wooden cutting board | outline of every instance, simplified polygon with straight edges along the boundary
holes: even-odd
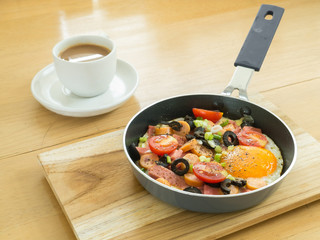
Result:
[[[251,97],[251,101],[261,105],[275,113],[287,123],[294,133],[298,144],[298,156],[296,164],[290,174],[286,177],[278,190],[258,206],[240,212],[221,214],[208,214],[192,212],[177,208],[160,201],[151,195],[138,183],[133,174],[130,166],[123,151],[122,141],[123,129],[40,154],[39,159],[43,167],[45,175],[68,220],[77,238],[81,240],[96,239],[191,239],[218,238],[278,215],[318,199],[320,195],[320,190],[318,182],[318,175],[320,171],[320,145],[314,138],[297,126],[285,116],[272,104],[258,95]]]

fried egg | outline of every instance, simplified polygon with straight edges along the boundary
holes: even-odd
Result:
[[[233,177],[246,179],[251,178],[260,178],[268,184],[274,181],[280,177],[282,171],[283,165],[283,159],[281,153],[279,149],[273,141],[273,140],[266,136],[268,140],[267,145],[263,148],[251,146],[236,146],[232,149],[225,152],[222,156],[221,161],[224,165],[227,172]]]

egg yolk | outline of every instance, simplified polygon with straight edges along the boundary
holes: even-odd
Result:
[[[243,178],[247,178],[251,177],[258,178],[266,176],[274,172],[277,167],[277,160],[273,153],[266,149],[257,147],[249,146],[235,146],[233,150],[226,151],[228,152],[222,155],[221,162],[225,164],[225,168],[228,173],[235,177]]]

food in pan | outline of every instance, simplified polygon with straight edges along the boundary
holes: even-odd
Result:
[[[251,191],[266,186],[280,177],[283,166],[283,159],[280,150],[271,138],[264,134],[261,129],[255,127],[250,108],[240,108],[241,118],[234,120],[224,117],[222,112],[195,108],[192,109],[193,116],[186,116],[181,118],[159,123],[154,126],[149,126],[147,132],[139,138],[139,144],[135,148],[141,157],[136,163],[146,174],[165,185],[186,191],[202,194],[217,195],[241,193]]]

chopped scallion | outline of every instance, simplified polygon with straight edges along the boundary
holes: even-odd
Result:
[[[221,160],[221,158],[222,154],[220,153],[216,153],[214,157],[214,160],[218,162],[222,161]]]
[[[222,151],[222,147],[218,145],[215,147],[215,152],[217,153],[221,153]]]
[[[232,146],[228,146],[228,150],[231,151],[234,149],[234,145],[230,145]]]
[[[201,120],[194,120],[193,122],[196,128],[197,127],[202,127],[203,123],[203,121]]]
[[[147,141],[147,137],[141,137],[138,139],[140,140],[138,141],[143,143]]]
[[[204,140],[212,140],[214,138],[214,134],[213,136],[212,132],[205,132],[204,138],[206,139]]]
[[[167,163],[170,164],[172,163],[171,158],[170,156],[165,157],[167,158]]]
[[[209,120],[205,119],[204,120],[204,126],[203,126],[206,130],[210,132],[211,130],[211,125],[209,124]]]
[[[222,137],[221,136],[217,134],[213,134],[213,138],[219,140],[221,140]]]
[[[235,176],[234,178],[233,176],[229,174],[225,177],[231,180],[235,180]]]
[[[210,124],[209,125],[208,120],[204,119],[206,120],[194,120],[193,122],[196,128],[197,127],[202,127],[208,131],[212,130],[211,129]]]
[[[145,142],[139,142],[138,147],[145,148],[147,145]]]
[[[223,127],[229,124],[229,120],[228,119],[224,121],[219,125],[222,127]]]
[[[211,159],[204,156],[200,156],[199,158],[201,162],[210,162]]]
[[[212,140],[208,140],[207,143],[214,149],[216,146],[215,142]]]

